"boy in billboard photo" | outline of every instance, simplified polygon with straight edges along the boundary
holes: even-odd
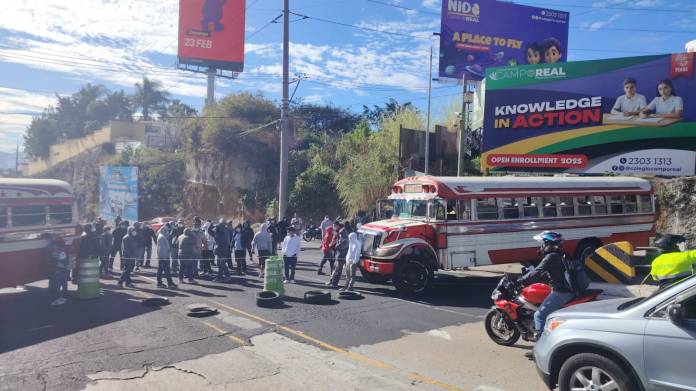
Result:
[[[640,113],[640,118],[647,118],[649,117],[676,119],[681,119],[683,114],[683,100],[677,94],[670,79],[662,79],[657,86],[657,95]]]
[[[544,54],[544,63],[557,63],[562,59],[563,55],[563,51],[562,46],[559,40],[555,38],[548,38],[543,41],[542,45]]]
[[[531,42],[526,47],[526,56],[527,64],[539,64],[541,61],[541,56],[542,48],[537,42]]]
[[[617,98],[617,99],[611,111],[611,114],[616,115],[622,115],[628,117],[638,115],[647,105],[645,96],[641,94],[636,93],[637,85],[636,79],[629,77],[623,81],[623,87],[625,94]]]

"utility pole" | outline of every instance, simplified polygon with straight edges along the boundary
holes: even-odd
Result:
[[[467,96],[468,90],[467,85],[466,74],[464,74],[462,78],[463,89],[462,104],[462,111],[460,117],[460,123],[458,135],[458,155],[457,172],[457,176],[461,176],[463,169],[463,152],[465,148],[466,138],[465,130],[467,121]]]
[[[286,216],[288,197],[288,166],[289,140],[290,134],[288,113],[289,107],[289,0],[284,0],[284,6],[283,17],[284,21],[283,44],[283,94],[281,103],[280,136],[280,168],[278,209],[278,222]]]
[[[429,175],[429,163],[430,155],[429,157],[430,150],[429,146],[430,146],[429,140],[430,128],[431,105],[432,85],[432,64],[433,48],[432,43],[430,47],[429,70],[429,75],[428,79],[429,83],[428,94],[427,117],[426,123],[425,144],[425,164],[424,171],[425,175]]]
[[[216,68],[208,68],[207,75],[207,98],[205,103],[206,107],[215,103],[215,86]]]

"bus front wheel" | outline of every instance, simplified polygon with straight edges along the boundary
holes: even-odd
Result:
[[[392,276],[392,280],[397,290],[401,293],[407,295],[423,294],[431,286],[434,276],[434,272],[432,268],[427,265],[425,261],[412,257],[405,257],[395,263],[394,272]]]
[[[359,267],[363,278],[368,282],[374,284],[386,284],[390,277],[378,273],[366,271],[363,267]]]

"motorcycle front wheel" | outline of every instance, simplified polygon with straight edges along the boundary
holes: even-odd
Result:
[[[485,322],[485,326],[488,336],[496,343],[503,346],[510,346],[516,343],[520,337],[520,333],[507,314],[498,309],[493,309],[486,315]]]
[[[302,236],[303,238],[306,242],[310,242],[313,239],[312,236],[305,232]]]

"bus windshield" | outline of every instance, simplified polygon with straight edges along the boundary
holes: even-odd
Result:
[[[388,200],[381,200],[379,203],[379,216],[381,219],[398,218],[407,219],[411,218],[424,219],[428,216],[428,207],[429,201],[425,200],[390,199]]]

